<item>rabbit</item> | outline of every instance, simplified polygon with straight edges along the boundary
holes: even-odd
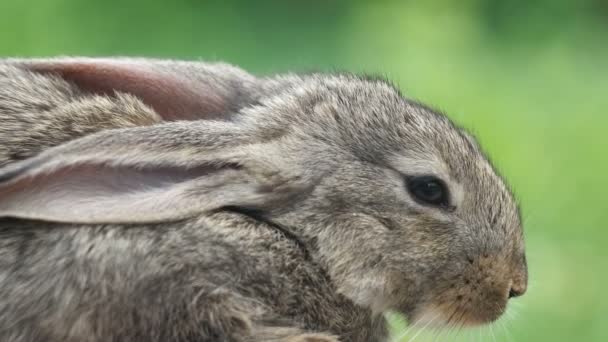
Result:
[[[520,210],[512,191],[471,134],[450,121],[445,115],[403,95],[394,85],[380,78],[343,73],[280,74],[260,78],[228,64],[121,58],[111,59],[63,58],[26,60],[10,59],[0,62],[0,122],[0,156],[5,166],[0,170],[0,341],[381,341],[389,334],[382,314],[388,310],[400,311],[414,325],[467,326],[491,323],[502,315],[510,298],[525,294],[528,275]]]

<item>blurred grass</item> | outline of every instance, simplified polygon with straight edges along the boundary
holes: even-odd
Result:
[[[318,69],[325,70],[343,69],[381,74],[398,83],[408,96],[430,103],[476,133],[499,168],[506,175],[520,199],[524,213],[530,273],[529,293],[513,302],[513,315],[479,334],[475,331],[439,335],[441,340],[484,341],[608,341],[608,299],[603,289],[608,279],[608,202],[605,195],[608,188],[608,112],[608,6],[602,1],[489,1],[473,0],[451,1],[224,1],[155,1],[1,0],[0,5],[0,56],[100,55],[136,55],[229,61],[257,73]],[[395,319],[394,330],[402,332],[406,323]],[[416,337],[416,341],[433,340],[433,333]],[[410,340],[414,331],[401,340]]]

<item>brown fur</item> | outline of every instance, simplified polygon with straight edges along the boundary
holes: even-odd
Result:
[[[32,61],[7,60],[0,68],[0,166],[0,225],[0,340],[5,341],[348,341],[382,341],[386,336],[382,311],[399,310],[414,322],[431,321],[454,326],[492,322],[503,313],[509,296],[523,294],[527,281],[522,226],[514,197],[470,134],[455,126],[444,116],[402,96],[394,87],[381,80],[345,74],[279,75],[260,79],[225,64],[122,59],[68,59]],[[450,207],[438,208],[418,203],[404,185],[404,177],[430,174],[442,179],[450,189]],[[172,96],[161,88],[167,76]],[[126,83],[119,76],[130,75]]]

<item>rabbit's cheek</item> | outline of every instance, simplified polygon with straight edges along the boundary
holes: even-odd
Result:
[[[374,272],[368,272],[364,274],[354,274],[351,276],[343,277],[339,285],[339,292],[347,297],[357,304],[369,308],[376,313],[381,313],[389,308],[390,304],[386,295],[387,290],[386,286],[387,282],[384,275]]]

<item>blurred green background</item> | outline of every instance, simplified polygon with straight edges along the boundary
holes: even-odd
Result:
[[[0,0],[0,56],[108,55],[135,55],[228,61],[260,74],[292,70],[347,70],[381,74],[398,83],[404,93],[445,111],[454,119],[474,131],[516,191],[524,212],[530,274],[530,292],[513,302],[507,315],[491,328],[469,331],[420,334],[406,331],[401,341],[459,340],[464,341],[608,341],[608,197],[608,137],[608,2],[601,0],[530,0],[320,1],[205,1],[185,0],[163,1],[75,0]],[[404,332],[404,324],[397,319],[394,325],[396,334]]]

